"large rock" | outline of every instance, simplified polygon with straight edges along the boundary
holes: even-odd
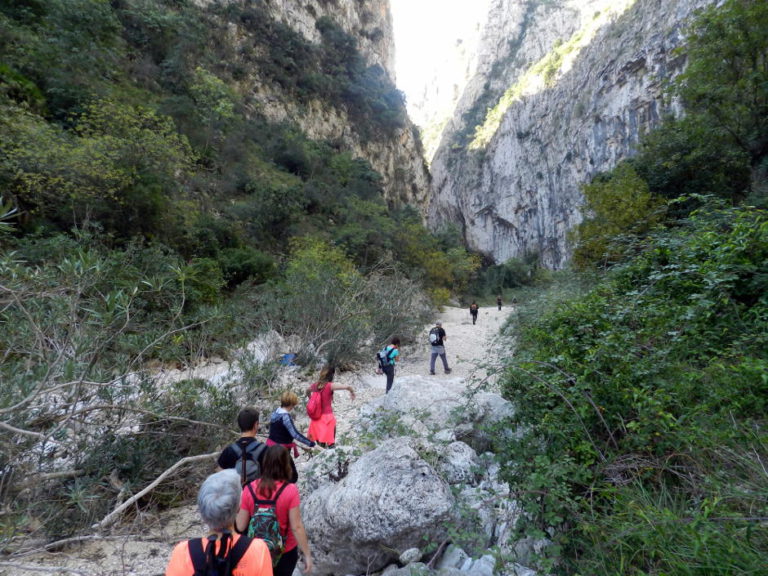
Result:
[[[398,560],[401,554],[410,548],[423,546],[429,542],[436,542],[445,537],[447,521],[451,518],[454,500],[448,485],[439,476],[408,444],[406,439],[394,439],[383,442],[380,446],[349,465],[347,475],[336,482],[325,483],[303,499],[302,516],[311,542],[316,574],[357,574],[375,572]]]
[[[396,433],[400,430],[406,430],[409,436],[445,443],[460,440],[471,446],[476,452],[485,452],[490,444],[488,426],[498,423],[514,414],[513,405],[496,393],[485,391],[471,391],[462,379],[442,378],[438,380],[415,377],[402,377],[390,393],[371,402],[361,409],[358,428],[382,434]],[[397,420],[397,427],[392,424],[393,420]]]

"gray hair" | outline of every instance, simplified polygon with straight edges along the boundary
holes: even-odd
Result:
[[[214,531],[221,531],[228,528],[233,524],[240,507],[242,488],[239,474],[233,469],[225,469],[209,476],[203,483],[198,494],[198,510],[204,522]]]

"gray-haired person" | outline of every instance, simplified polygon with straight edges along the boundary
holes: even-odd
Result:
[[[271,554],[263,540],[249,538],[236,533],[234,527],[235,519],[239,510],[242,491],[239,474],[231,468],[210,475],[203,483],[198,494],[198,508],[201,518],[210,528],[211,534],[204,538],[196,538],[177,544],[173,550],[166,571],[166,576],[193,576],[198,573],[205,573],[206,566],[216,567],[222,573],[230,569],[232,576],[273,576]]]

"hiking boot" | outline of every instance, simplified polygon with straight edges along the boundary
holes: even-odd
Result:
[[[453,371],[450,369],[446,369],[445,372],[445,374],[449,374]]]
[[[431,375],[435,375],[435,372],[434,371],[430,371],[429,375],[430,374]]]

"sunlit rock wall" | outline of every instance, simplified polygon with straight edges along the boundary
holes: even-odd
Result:
[[[489,255],[498,262],[536,252],[544,265],[555,269],[565,265],[571,253],[566,233],[580,222],[581,185],[632,154],[640,135],[658,124],[666,113],[679,113],[675,102],[666,102],[662,95],[662,82],[681,71],[686,59],[674,51],[683,41],[684,24],[694,10],[710,4],[715,0],[568,0],[557,2],[534,0],[493,0],[478,60],[478,72],[468,85],[432,163],[433,187],[428,210],[429,225],[436,229],[450,222],[459,223],[470,246]],[[496,122],[487,120],[486,110],[496,108]],[[503,99],[507,106],[496,106]]]

